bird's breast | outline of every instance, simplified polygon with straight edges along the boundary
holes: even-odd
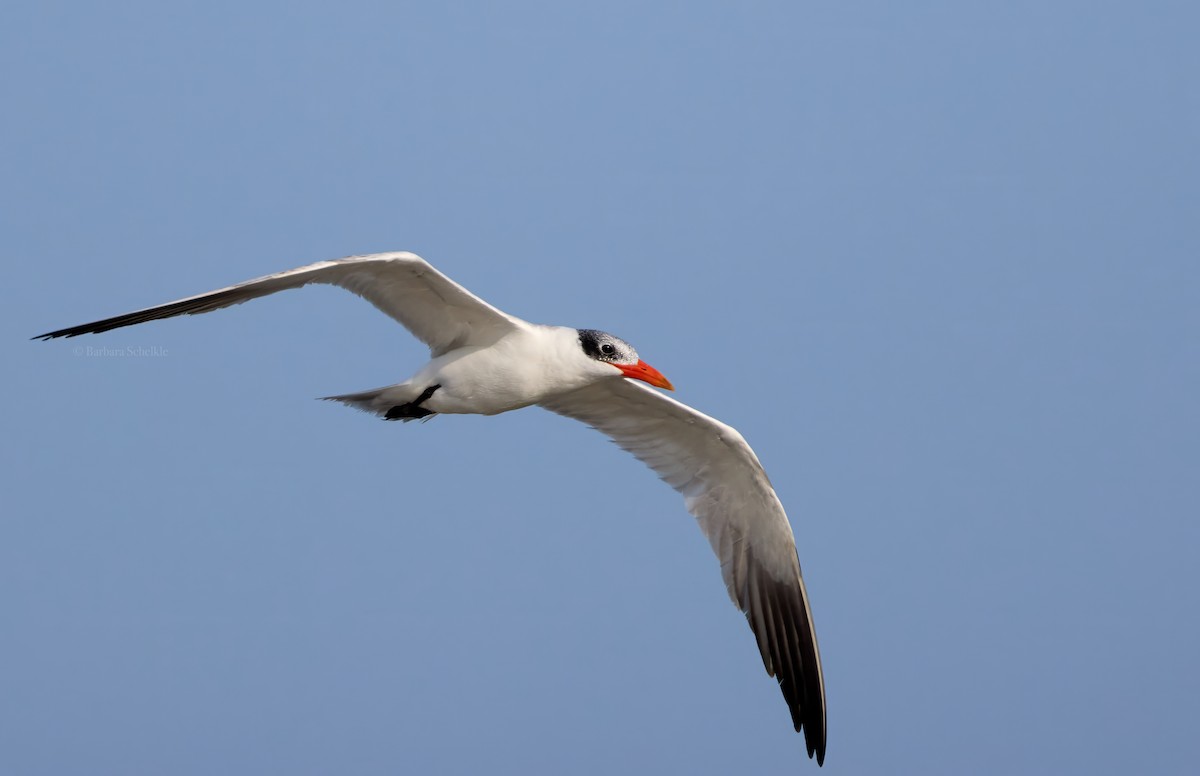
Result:
[[[521,336],[505,338],[490,346],[459,349],[436,358],[415,378],[418,382],[441,386],[423,406],[435,412],[455,414],[495,414],[535,404],[548,397],[581,387],[594,377],[575,374],[553,345],[538,337]]]

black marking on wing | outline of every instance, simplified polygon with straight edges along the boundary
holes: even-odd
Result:
[[[823,764],[826,745],[826,722],[821,671],[816,641],[804,600],[795,583],[776,580],[760,567],[750,569],[746,585],[737,600],[755,636],[767,672],[776,678],[791,714],[795,731],[803,733],[809,757],[814,757],[819,765]]]
[[[148,309],[120,315],[35,336],[31,339],[47,341],[51,339],[64,337],[68,338],[90,333],[102,333],[118,328],[155,320],[159,320],[185,314],[189,315],[204,313],[249,300],[245,290],[239,287],[233,287],[224,291],[205,295],[198,299],[187,299]]]

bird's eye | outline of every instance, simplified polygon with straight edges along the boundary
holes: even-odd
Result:
[[[610,343],[603,343],[600,347],[600,352],[605,355],[612,356],[616,351],[615,346]]]

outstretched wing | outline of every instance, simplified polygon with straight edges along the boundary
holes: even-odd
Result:
[[[524,322],[497,309],[448,278],[417,255],[405,251],[351,257],[317,263],[248,281],[222,289],[129,313],[40,335],[34,338],[43,340],[101,332],[148,321],[212,311],[285,290],[316,283],[340,286],[362,297],[403,325],[430,348],[434,357],[464,345],[489,345]]]
[[[583,422],[604,433],[659,474],[661,478],[683,495],[687,509],[696,519],[721,562],[722,574],[732,599],[745,614],[757,641],[767,673],[777,678],[798,732],[803,731],[809,755],[823,763],[826,735],[824,685],[813,621],[791,531],[783,508],[754,452],[735,429],[645,386],[626,379],[614,379],[589,386],[541,403],[547,409]]]

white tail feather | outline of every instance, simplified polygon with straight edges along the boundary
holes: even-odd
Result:
[[[413,389],[409,382],[398,384],[361,392],[334,396],[320,397],[323,400],[340,402],[353,408],[379,416],[384,417],[391,408],[411,402],[417,398],[418,392]]]

